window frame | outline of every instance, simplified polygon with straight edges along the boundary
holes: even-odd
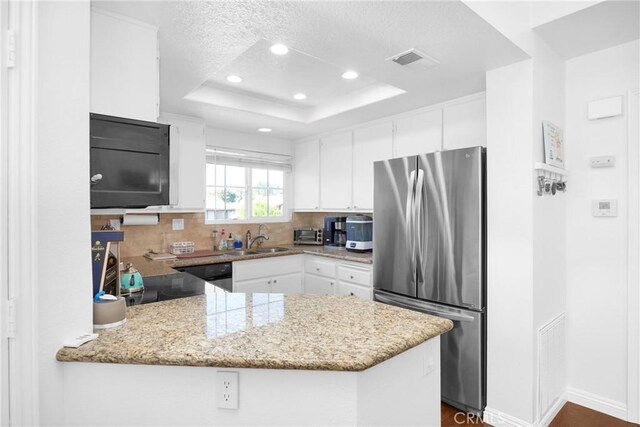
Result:
[[[292,173],[288,170],[266,165],[246,165],[242,166],[245,170],[245,184],[244,189],[245,195],[244,199],[246,214],[246,219],[208,219],[208,213],[213,211],[213,209],[208,209],[206,203],[209,188],[218,188],[223,187],[218,185],[210,185],[205,174],[205,198],[204,223],[210,225],[248,224],[263,223],[281,223],[290,222],[291,218],[290,197],[290,193]],[[283,195],[283,202],[282,215],[277,217],[273,216],[259,217],[252,215],[253,189],[254,189],[252,179],[254,169],[260,169],[270,171],[281,171],[283,174],[282,191]],[[216,163],[206,162],[206,164],[230,166],[238,166],[234,164],[227,164],[224,162]],[[228,187],[225,184],[224,188]]]

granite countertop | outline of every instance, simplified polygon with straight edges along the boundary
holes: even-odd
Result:
[[[362,371],[452,329],[453,323],[449,320],[350,296],[295,294],[249,294],[216,292],[194,297],[178,299],[128,308],[128,322],[120,328],[101,331],[99,338],[76,349],[63,347],[57,354],[57,360],[62,361],[132,364],[198,366],[232,368],[253,368],[352,371]]]
[[[234,255],[228,255],[234,251],[222,252],[213,256],[192,258],[183,258],[167,260],[159,260],[153,261],[143,256],[131,257],[124,258],[122,261],[125,263],[131,262],[137,270],[138,269],[142,276],[151,276],[169,274],[175,273],[174,267],[184,267],[198,265],[212,264],[282,256],[301,254],[308,254],[322,256],[347,261],[364,263],[368,264],[372,264],[372,252],[364,253],[350,252],[343,248],[319,246],[298,246],[291,245],[287,246],[277,246],[289,249],[287,251],[272,253],[255,254],[238,256]]]

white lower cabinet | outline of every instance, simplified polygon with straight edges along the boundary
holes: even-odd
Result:
[[[313,274],[305,273],[304,280],[304,289],[305,293],[325,295],[331,295],[336,293],[336,282],[335,278],[331,278],[318,276]]]
[[[305,293],[325,295],[351,295],[368,300],[372,300],[372,266],[368,264],[361,264],[312,255],[291,255],[233,262],[233,292],[256,293]]]
[[[343,295],[350,295],[359,297],[359,298],[371,300],[372,298],[372,289],[362,286],[356,285],[351,283],[343,282],[339,281],[337,291],[338,289],[338,294]]]
[[[272,257],[260,259],[233,262],[233,292],[258,293],[303,293],[303,255],[292,255],[290,256]]]
[[[341,264],[337,266],[338,286],[338,294],[345,295],[353,295],[365,299],[372,299],[372,270],[370,265],[366,265],[360,266],[352,264]]]
[[[276,293],[303,293],[303,273],[298,273],[287,275],[273,277],[271,284],[271,292]]]
[[[330,294],[351,295],[370,300],[372,299],[372,268],[370,264],[359,264],[324,257],[309,255],[305,255],[305,270],[304,285],[305,293],[322,294],[326,295]]]

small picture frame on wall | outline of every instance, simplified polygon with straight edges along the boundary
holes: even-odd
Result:
[[[542,121],[543,139],[544,153],[545,163],[552,166],[564,169],[564,147],[563,132],[561,128],[548,121]]]

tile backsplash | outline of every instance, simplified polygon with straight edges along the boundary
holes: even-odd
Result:
[[[253,237],[257,235],[259,223],[251,224],[234,224],[214,225],[204,224],[204,213],[161,213],[158,225],[137,225],[121,226],[125,239],[120,249],[122,258],[145,255],[150,249],[159,252],[168,252],[171,243],[181,241],[190,241],[195,243],[196,250],[209,249],[213,248],[213,239],[212,230],[217,229],[220,233],[223,228],[226,236],[230,233],[234,236],[239,233],[244,241],[246,231],[250,230]],[[271,223],[266,223],[266,231],[270,238],[264,246],[290,245],[293,243],[293,227],[317,227],[322,228],[325,216],[349,215],[319,212],[293,213],[291,222]],[[92,230],[98,230],[112,219],[120,219],[119,215],[92,215],[91,220]],[[172,219],[184,218],[184,230],[172,231]]]

